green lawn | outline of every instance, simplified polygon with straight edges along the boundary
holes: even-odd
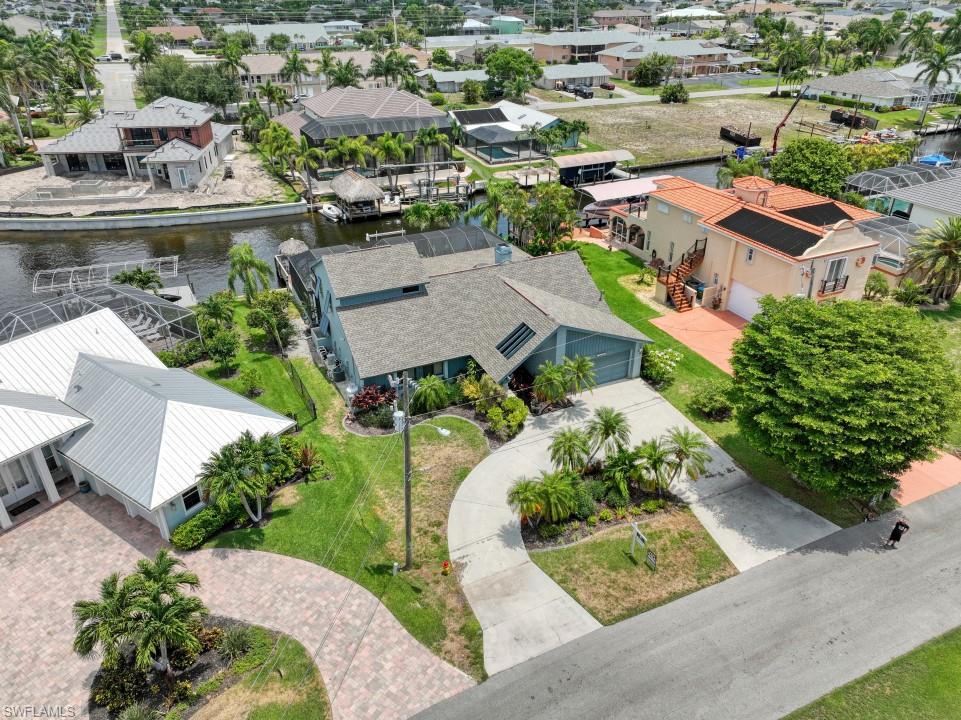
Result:
[[[294,412],[303,429],[301,436],[317,447],[334,479],[298,486],[276,503],[271,521],[263,529],[243,529],[218,536],[208,544],[212,547],[238,547],[276,552],[318,563],[360,583],[381,599],[400,622],[428,648],[477,678],[483,678],[482,633],[454,575],[442,576],[441,563],[447,559],[446,522],[450,503],[462,478],[487,452],[486,440],[474,425],[456,418],[439,418],[432,422],[450,430],[452,435],[443,439],[433,428],[418,426],[412,430],[415,472],[413,489],[415,570],[392,577],[393,561],[403,562],[403,472],[402,444],[398,435],[363,437],[344,431],[341,422],[345,408],[339,394],[308,359],[294,360],[317,406],[318,420],[312,420],[277,358],[256,349],[264,339],[260,331],[251,331],[252,345],[238,356],[239,368],[256,368],[265,391],[257,401],[280,412]],[[234,390],[240,389],[236,379],[222,379],[212,367],[200,373]],[[236,314],[241,324],[248,310],[240,304]]]
[[[682,359],[676,369],[674,383],[661,390],[662,395],[715,441],[748,473],[757,480],[838,525],[846,527],[862,521],[863,517],[853,505],[817,494],[794,483],[787,470],[778,461],[757,451],[741,434],[734,420],[715,422],[705,419],[689,407],[692,390],[697,382],[705,379],[725,377],[725,373],[714,365],[649,322],[651,318],[659,316],[658,312],[638,299],[617,281],[620,277],[637,274],[644,265],[642,261],[622,251],[610,252],[596,245],[582,245],[579,251],[593,278],[614,313],[652,339],[660,347],[670,347],[681,353]]]
[[[922,110],[912,109],[880,113],[869,111],[858,111],[862,114],[875,118],[879,121],[878,127],[896,127],[902,130],[916,129]],[[939,121],[952,119],[961,111],[961,107],[955,105],[933,106],[929,111],[925,120],[925,124]]]
[[[924,315],[940,326],[946,332],[946,346],[948,357],[954,364],[959,373],[961,373],[961,297],[956,297],[947,311],[925,311]],[[955,450],[961,450],[961,418],[958,418],[949,433],[948,442],[951,448]]]
[[[106,52],[106,13],[98,10],[91,28],[90,32],[93,43],[93,51],[95,56],[104,55]]]
[[[575,98],[571,95],[562,93],[554,90],[550,90],[534,87],[528,92],[544,102],[561,102],[566,103],[571,102],[575,102]]]
[[[787,716],[785,720],[888,720],[941,720],[958,717],[961,704],[961,629],[956,629],[931,641],[823,697],[810,705]]]
[[[737,83],[743,87],[777,87],[777,78],[755,77],[741,80]],[[782,80],[782,85],[784,84]]]
[[[613,528],[567,548],[531,553],[531,559],[602,623],[611,624],[727,578],[738,572],[688,508],[655,515],[639,523],[657,557],[657,570],[653,571],[645,563],[646,549],[636,549],[634,558],[630,557],[631,530],[628,524]]]
[[[726,86],[722,83],[718,82],[705,82],[701,83],[684,84],[690,93],[712,91],[725,89]]]
[[[634,83],[630,81],[612,77],[610,81],[619,87],[630,91],[640,95],[656,95],[659,91],[660,87],[642,87],[634,85]]]

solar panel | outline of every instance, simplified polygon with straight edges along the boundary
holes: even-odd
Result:
[[[800,256],[821,239],[820,235],[805,230],[747,208],[742,208],[717,222],[719,226],[791,256]]]
[[[486,123],[495,123],[509,120],[500,108],[485,108],[481,109],[455,111],[454,115],[460,125],[470,125]]]
[[[835,203],[831,202],[827,202],[819,204],[784,210],[780,212],[812,225],[821,226],[832,225],[839,221],[852,219],[848,213]]]

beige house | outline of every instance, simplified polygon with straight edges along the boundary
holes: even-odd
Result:
[[[610,218],[613,238],[636,245],[650,264],[658,268],[656,297],[665,302],[669,299],[680,312],[699,304],[733,312],[749,320],[759,310],[758,299],[769,294],[779,298],[798,294],[818,301],[837,298],[860,299],[880,243],[864,234],[856,223],[878,216],[874,213],[788,186],[777,185],[763,178],[739,178],[730,190],[717,190],[676,176],[657,181],[658,189],[650,193],[645,204],[615,208]]]

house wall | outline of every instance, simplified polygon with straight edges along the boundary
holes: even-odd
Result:
[[[921,227],[933,227],[939,219],[946,221],[952,216],[948,213],[938,209],[916,203],[911,206],[909,217],[910,221]]]
[[[160,509],[166,525],[169,530],[173,529],[195,515],[207,505],[202,502],[188,510],[185,507],[182,494],[162,506]]]
[[[187,128],[173,127],[166,128],[166,139],[161,138],[160,128],[150,128],[153,146],[159,146],[174,138],[181,138],[199,147],[203,147],[211,142],[213,138],[211,124],[209,120],[200,126]],[[134,147],[133,128],[121,128],[124,145]],[[146,141],[138,141],[137,145],[147,146]]]
[[[576,74],[576,65],[574,65],[570,76],[562,78],[548,78],[543,76],[535,81],[535,85],[544,89],[553,89],[557,83],[563,82],[568,85],[585,85],[595,87],[609,80],[610,74],[588,76],[584,76]]]

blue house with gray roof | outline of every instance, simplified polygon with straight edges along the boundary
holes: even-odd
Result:
[[[587,356],[593,360],[599,384],[640,375],[642,347],[651,340],[611,313],[579,256],[574,252],[532,257],[481,228],[466,226],[401,237],[361,248],[345,246],[309,251],[290,259],[294,274],[311,276],[293,284],[309,294],[316,326],[314,338],[337,358],[347,380],[357,385],[386,385],[406,370],[414,379],[430,375],[451,378],[463,373],[471,359],[499,382],[506,383],[521,366],[533,375],[545,360],[561,362],[565,356]]]

